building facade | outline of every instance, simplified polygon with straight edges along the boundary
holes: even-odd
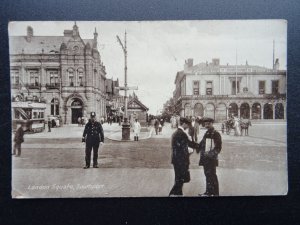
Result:
[[[96,112],[97,120],[102,117],[106,117],[106,89],[105,84],[106,76],[106,72],[97,47],[97,42],[98,34],[95,28],[93,39],[81,39],[78,27],[75,22],[72,30],[65,30],[62,36],[34,36],[32,27],[27,27],[27,35],[23,36],[10,36],[10,60],[12,100],[30,101],[33,98],[46,102],[45,117],[52,115],[55,116],[60,116],[64,124],[76,123],[78,118],[83,116],[89,117],[90,112]]]
[[[277,59],[273,64],[273,68],[269,69],[264,67],[248,65],[247,61],[245,65],[221,65],[219,59],[213,59],[211,63],[200,63],[193,66],[193,59],[189,59],[185,61],[184,70],[177,72],[175,82],[175,89],[173,93],[173,98],[175,106],[175,112],[183,116],[205,116],[214,118],[217,121],[222,121],[227,119],[232,115],[242,118],[255,119],[259,120],[264,119],[286,119],[286,70],[279,70],[279,60]]]

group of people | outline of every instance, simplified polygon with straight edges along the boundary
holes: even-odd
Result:
[[[203,124],[207,130],[199,144],[196,140],[193,141],[188,131],[192,125],[193,121],[186,118],[180,118],[177,130],[173,133],[171,142],[172,146],[172,159],[171,163],[173,164],[175,175],[175,180],[174,185],[170,191],[169,196],[183,196],[183,187],[184,183],[188,183],[191,179],[189,169],[190,160],[189,159],[190,155],[194,152],[192,149],[195,149],[198,154],[200,154],[199,166],[204,166],[204,174],[206,178],[206,191],[202,194],[198,194],[201,196],[219,196],[219,187],[218,180],[216,172],[216,168],[218,165],[218,155],[222,148],[222,139],[220,133],[214,129],[213,124],[214,120],[211,118],[201,118],[196,122]]]

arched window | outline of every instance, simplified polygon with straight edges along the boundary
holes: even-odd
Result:
[[[284,107],[282,103],[277,103],[275,106],[275,119],[284,119]]]
[[[238,115],[238,107],[236,103],[231,103],[229,106],[229,111],[228,109],[229,112],[229,116],[228,114],[229,117],[233,116],[237,117]]]
[[[261,119],[261,105],[258,103],[254,103],[252,106],[252,119]]]
[[[264,119],[273,119],[273,105],[270,103],[266,103],[264,106]]]
[[[250,118],[250,107],[248,103],[244,103],[242,104],[241,105],[240,110],[240,114],[241,118],[248,119]]]

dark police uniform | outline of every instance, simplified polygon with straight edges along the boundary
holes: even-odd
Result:
[[[187,134],[180,128],[178,128],[174,133],[172,136],[171,145],[172,143],[172,159],[171,163],[172,163],[174,167],[175,177],[175,182],[169,194],[170,195],[183,195],[182,190],[186,174],[188,173],[190,160],[189,162],[189,156],[188,147],[195,148],[200,146],[197,143],[191,142],[188,138]],[[188,119],[182,118],[184,119],[179,119],[182,121],[189,123]]]
[[[216,173],[216,168],[218,165],[218,155],[220,152],[222,148],[222,139],[220,133],[213,128],[212,129],[208,129],[200,143],[200,147],[201,148],[197,149],[198,154],[200,151],[200,158],[199,165],[204,167],[204,173],[206,177],[206,191],[203,195],[214,196],[218,196],[219,194],[219,188],[218,179]],[[209,118],[202,120],[202,122],[213,122],[213,120]]]
[[[93,121],[89,120],[85,127],[83,134],[82,142],[86,142],[86,147],[85,151],[86,155],[85,157],[86,163],[86,167],[83,168],[90,168],[91,154],[92,148],[93,150],[93,167],[98,167],[98,161],[97,163],[98,155],[98,150],[100,142],[104,142],[104,134],[103,129],[101,123],[100,123],[96,121],[92,122]],[[95,113],[91,113],[91,117],[95,117]]]

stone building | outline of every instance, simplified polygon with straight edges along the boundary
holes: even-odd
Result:
[[[193,66],[193,59],[189,59],[185,61],[184,70],[177,72],[175,82],[175,89],[173,93],[173,98],[175,106],[175,112],[183,116],[206,116],[211,117],[218,121],[226,120],[229,116],[234,115],[240,117],[252,119],[286,119],[286,70],[279,70],[279,61],[277,58],[273,65],[272,69],[259,66],[248,65],[248,61],[243,65],[221,65],[219,59],[212,59],[212,63],[200,63]]]
[[[75,22],[72,30],[65,30],[61,36],[34,36],[34,30],[30,27],[27,28],[27,35],[23,36],[10,36],[10,61],[11,77],[12,99],[17,97],[26,100],[33,98],[46,101],[45,117],[50,115],[61,116],[63,123],[68,124],[77,122],[77,118],[83,116],[89,117],[90,112],[95,111],[98,119],[106,116],[106,89],[105,85],[106,75],[106,71],[97,48],[98,40],[97,42],[98,34],[95,28],[93,39],[82,39],[79,33],[78,27]]]

